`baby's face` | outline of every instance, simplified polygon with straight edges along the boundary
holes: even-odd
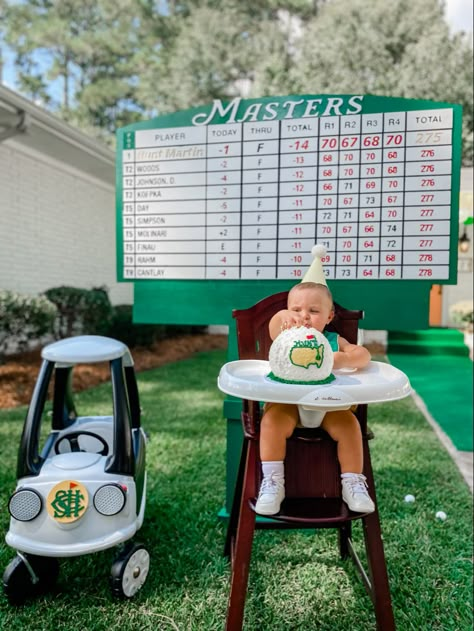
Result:
[[[325,327],[332,319],[334,314],[332,306],[332,302],[327,294],[322,290],[315,288],[305,288],[300,289],[297,287],[290,291],[288,298],[288,310],[298,313],[303,317],[305,326],[312,327],[321,332],[323,331]]]

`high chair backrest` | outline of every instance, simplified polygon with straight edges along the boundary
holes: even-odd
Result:
[[[236,321],[239,359],[268,359],[269,350],[272,342],[268,330],[269,321],[276,312],[287,307],[288,290],[274,294],[263,299],[248,309],[234,310],[232,314]],[[352,344],[357,343],[358,329],[358,323],[363,317],[363,311],[357,310],[348,310],[335,303],[335,315],[333,320],[326,329],[336,332]]]

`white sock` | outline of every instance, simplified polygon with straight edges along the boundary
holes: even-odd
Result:
[[[270,477],[273,473],[279,477],[284,478],[284,461],[262,461],[262,469],[263,477],[266,478]]]
[[[348,472],[341,474],[341,479],[350,478],[355,476],[356,477],[357,477],[363,474],[359,474]]]

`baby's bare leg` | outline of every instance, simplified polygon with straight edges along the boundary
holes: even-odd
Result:
[[[326,413],[320,426],[337,442],[337,450],[341,473],[362,473],[363,463],[363,458],[362,437],[359,423],[357,419],[350,410],[339,410]]]
[[[267,403],[264,409],[264,414],[261,421],[260,434],[260,459],[263,461],[284,461],[286,450],[286,441],[292,434],[299,420],[298,409],[296,405],[289,404]]]

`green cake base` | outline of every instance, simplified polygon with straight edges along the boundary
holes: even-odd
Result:
[[[278,377],[271,372],[266,376],[269,378],[280,383],[296,385],[322,385],[330,383],[335,380],[335,375],[331,374],[326,378],[322,380],[312,381],[289,380]]]

